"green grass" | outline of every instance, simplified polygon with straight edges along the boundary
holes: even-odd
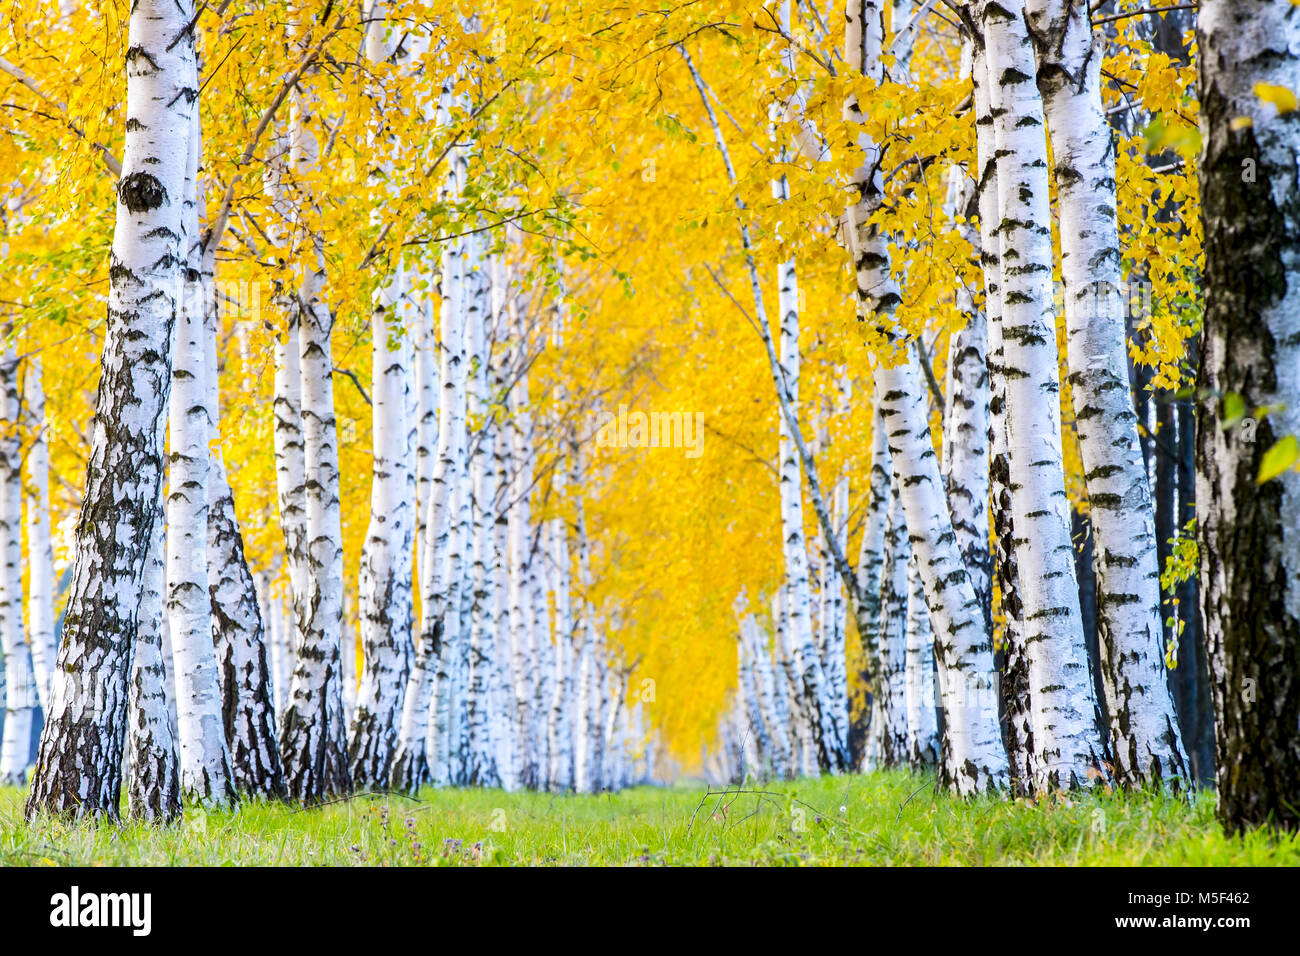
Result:
[[[424,790],[418,803],[395,795],[367,795],[308,811],[261,803],[244,805],[237,813],[187,811],[186,822],[175,827],[70,825],[47,820],[30,827],[22,819],[23,790],[0,788],[0,865],[483,865],[805,865],[828,864],[954,865],[968,864],[1085,865],[1300,865],[1300,837],[1263,830],[1227,839],[1214,821],[1211,795],[1178,798],[1153,794],[1077,794],[1038,803],[934,796],[930,779],[901,772],[761,785],[762,793],[707,794],[705,787],[645,788],[601,796],[557,796],[489,790]]]

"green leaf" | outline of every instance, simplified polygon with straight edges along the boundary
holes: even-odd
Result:
[[[1261,485],[1277,477],[1300,460],[1300,443],[1294,435],[1287,435],[1275,443],[1263,456],[1256,481],[1256,485]]]
[[[1235,392],[1228,392],[1223,399],[1223,416],[1220,425],[1220,430],[1227,430],[1241,420],[1245,413],[1245,404],[1243,398]]]

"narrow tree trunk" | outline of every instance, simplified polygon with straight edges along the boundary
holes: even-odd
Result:
[[[67,610],[34,782],[26,805],[29,816],[45,810],[69,816],[118,815],[129,672],[138,628],[141,587],[157,514],[163,463],[158,422],[166,413],[171,374],[171,342],[184,259],[182,209],[188,136],[198,88],[193,41],[186,28],[193,15],[191,3],[139,0],[131,10],[128,29],[126,132],[111,259],[108,315],[99,388]]]
[[[12,328],[0,331],[6,339],[0,359],[0,645],[4,658],[5,710],[3,737],[0,747],[0,784],[20,785],[25,781],[34,717],[39,697],[31,650],[26,639],[23,617],[22,510],[23,505],[21,424],[21,403],[18,379],[18,360],[11,340]]]
[[[281,730],[280,744],[287,792],[295,800],[312,804],[348,790],[350,783],[346,756],[346,734],[342,687],[342,552],[331,336],[334,319],[322,298],[325,275],[323,239],[307,221],[307,209],[298,209],[295,226],[307,251],[305,268],[296,291],[304,469],[305,569],[295,645],[295,668]],[[293,98],[291,133],[291,159],[296,180],[301,183],[317,173],[319,147],[313,129],[319,125],[318,108],[308,77]],[[309,192],[301,202],[312,202]]]
[[[27,626],[39,702],[47,716],[50,710],[50,691],[57,652],[54,631],[54,587],[49,486],[49,443],[44,394],[42,359],[38,353],[29,360],[24,383],[25,410],[33,436],[26,458],[26,510],[28,584],[27,591]]]
[[[223,718],[223,704],[213,637],[212,606],[208,588],[208,488],[211,423],[208,410],[206,333],[202,289],[202,243],[199,231],[202,197],[197,181],[201,157],[200,125],[197,110],[192,118],[183,220],[188,251],[184,300],[177,318],[169,424],[169,458],[167,508],[167,610],[177,682],[179,748],[182,790],[188,800],[207,806],[234,805],[235,785]]]
[[[1256,95],[1257,83],[1294,89],[1300,65],[1300,10],[1280,0],[1205,0],[1198,17],[1202,150],[1201,169],[1206,298],[1198,394],[1214,397],[1200,421],[1197,439],[1197,498],[1203,610],[1216,713],[1218,817],[1232,833],[1265,822],[1291,830],[1300,829],[1300,627],[1300,474],[1291,469],[1257,487],[1261,462],[1278,441],[1300,435],[1300,207],[1300,130],[1294,112],[1283,115]],[[1248,409],[1267,409],[1252,433],[1223,419],[1219,403],[1235,393]]]
[[[907,641],[909,593],[907,576],[911,550],[901,500],[896,494],[891,500],[885,542],[885,557],[881,588],[879,634],[880,678],[873,688],[880,717],[877,727],[879,745],[878,764],[885,768],[905,766],[909,758],[909,718],[907,692]]]
[[[905,693],[908,752],[907,757],[911,768],[919,770],[937,766],[941,749],[936,709],[934,645],[922,578],[915,557],[907,563],[907,596],[905,654]]]
[[[166,664],[170,649],[165,640],[166,529],[164,504],[160,499],[150,552],[147,558],[141,595],[140,624],[133,658],[129,694],[129,726],[125,761],[128,768],[127,801],[131,817],[149,822],[168,823],[181,815],[180,766],[170,701],[174,694]]]

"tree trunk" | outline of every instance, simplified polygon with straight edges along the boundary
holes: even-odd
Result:
[[[27,642],[23,620],[22,481],[21,403],[18,379],[18,361],[11,340],[12,328],[5,328],[0,332],[6,339],[0,359],[0,647],[3,651],[5,702],[3,737],[0,743],[0,784],[21,785],[25,780],[31,741],[33,721],[39,698],[32,651]]]
[[[343,578],[337,442],[333,392],[332,328],[333,318],[322,297],[325,276],[323,238],[306,219],[314,199],[309,192],[301,198],[295,225],[298,242],[307,245],[306,266],[296,290],[304,472],[305,565],[302,596],[298,609],[295,661],[288,702],[281,726],[280,747],[288,796],[308,805],[349,790],[342,680],[342,584]],[[319,125],[318,106],[308,77],[292,98],[291,160],[297,183],[317,174],[319,148],[313,129]]]
[[[196,110],[191,125],[183,223],[188,250],[183,302],[177,318],[170,403],[167,511],[167,610],[177,682],[179,748],[182,790],[187,799],[205,806],[233,805],[236,799],[233,774],[223,719],[223,704],[213,637],[212,606],[208,588],[208,489],[211,424],[208,407],[206,334],[202,288],[202,242],[199,232],[202,198],[197,180],[201,159],[201,128]]]
[[[1139,446],[1135,413],[1127,386],[1127,348],[1116,206],[1115,151],[1101,96],[1101,46],[1092,33],[1087,6],[1062,0],[1026,0],[1029,30],[1038,52],[1037,84],[1053,149],[1058,197],[1067,348],[1071,390],[1097,556],[1099,638],[1115,775],[1120,782],[1133,786],[1164,781],[1185,785],[1188,766],[1164,672],[1157,548],[1168,535],[1154,527],[1151,491]],[[1022,115],[1038,117],[1028,93],[1018,93],[1014,83],[1004,86],[1008,103],[1025,101]],[[1047,210],[1046,186],[1038,205],[1008,206],[1009,215]],[[1030,133],[1008,139],[1018,150],[1029,146]],[[1055,367],[1055,325],[1048,323],[1049,337]],[[1050,270],[1050,234],[1045,234],[1046,262]],[[1021,320],[1008,316],[1007,333]],[[1035,151],[1042,135],[1033,135]]]
[[[909,719],[907,695],[908,674],[906,657],[909,595],[907,576],[911,550],[900,496],[896,495],[891,498],[885,541],[885,558],[881,586],[879,637],[880,677],[874,688],[876,708],[881,712],[878,724],[878,765],[886,768],[906,766],[909,759]]]
[[[49,494],[49,443],[44,394],[42,359],[38,353],[29,360],[24,383],[24,403],[33,438],[26,457],[26,509],[28,582],[27,595],[27,625],[38,698],[44,712],[48,715],[50,708],[50,691],[57,652],[55,640],[53,559]]]
[[[1214,397],[1200,421],[1197,437],[1199,529],[1203,610],[1216,713],[1218,816],[1230,833],[1267,822],[1291,830],[1300,828],[1300,623],[1300,474],[1291,469],[1257,487],[1261,462],[1277,441],[1300,435],[1300,217],[1300,189],[1295,178],[1300,159],[1300,132],[1294,112],[1283,115],[1256,95],[1257,83],[1293,89],[1300,70],[1300,17],[1293,6],[1279,1],[1205,0],[1198,17],[1202,147],[1201,168],[1206,300],[1198,394]],[[1235,394],[1258,420],[1253,430],[1225,418],[1219,407]]]
[[[907,722],[908,762],[913,769],[921,770],[937,766],[942,750],[936,716],[936,709],[934,645],[925,598],[924,585],[914,556],[907,563],[907,596],[905,650],[905,697]]]
[[[233,495],[219,442],[210,442],[207,490],[207,585],[211,606],[211,619],[222,698],[222,717],[236,787],[241,793],[268,798],[283,797],[284,783],[277,737],[272,682],[265,625],[254,578],[245,555],[243,537],[235,510]],[[203,250],[205,374],[206,401],[213,439],[219,436],[221,415],[217,343],[219,324],[215,291],[215,249],[209,245],[210,231]]]
[[[171,376],[171,344],[185,255],[182,217],[188,137],[198,89],[194,45],[186,27],[193,15],[191,4],[139,0],[131,10],[128,31],[126,131],[111,258],[108,317],[85,489],[76,538],[74,566],[57,665],[26,814],[30,817],[44,811],[75,817],[118,814],[129,671],[137,632],[142,581],[157,518],[163,460],[158,423],[166,412]]]
[[[171,648],[165,638],[166,537],[165,506],[161,499],[158,504],[159,512],[145,569],[141,597],[140,623],[133,657],[129,694],[129,727],[125,762],[128,768],[127,801],[131,817],[149,822],[166,823],[178,818],[182,813],[179,759],[170,699],[175,695],[165,662]]]
[[[1006,398],[1009,478],[1020,598],[1022,603],[1035,747],[1034,787],[1039,790],[1090,785],[1104,777],[1107,751],[1093,724],[1095,706],[1083,638],[1064,481],[1055,321],[1052,312],[1052,252],[1043,107],[1034,79],[1036,68],[1020,2],[1007,7],[990,0],[979,5],[987,52],[993,125],[997,152],[1001,278],[1001,327]]]

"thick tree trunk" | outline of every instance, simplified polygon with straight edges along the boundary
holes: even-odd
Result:
[[[1300,11],[1282,0],[1205,0],[1198,17],[1202,143],[1201,169],[1206,291],[1203,348],[1198,394],[1213,396],[1200,421],[1197,437],[1197,497],[1203,609],[1216,714],[1218,817],[1231,832],[1267,822],[1294,831],[1300,826],[1300,593],[1300,474],[1291,469],[1257,487],[1261,463],[1277,441],[1300,435],[1300,188],[1300,129],[1294,112],[1283,115],[1256,95],[1257,83],[1294,89],[1300,70]],[[1220,409],[1234,393],[1260,419],[1252,432],[1224,419]]]
[[[126,132],[111,259],[108,315],[99,388],[67,610],[34,782],[26,805],[29,817],[45,810],[69,816],[118,815],[129,672],[137,632],[142,580],[157,518],[163,460],[158,423],[166,412],[171,376],[171,344],[185,255],[182,217],[188,136],[198,89],[194,45],[186,27],[193,15],[191,3],[139,0],[131,10],[128,33]]]
[[[1115,774],[1118,780],[1131,786],[1165,781],[1186,784],[1188,770],[1173,703],[1165,682],[1157,552],[1162,529],[1155,529],[1151,490],[1143,462],[1127,380],[1127,350],[1116,205],[1115,152],[1101,97],[1101,44],[1092,33],[1087,5],[1063,0],[1026,0],[1030,36],[1037,47],[1037,79],[1056,166],[1069,378],[1097,555],[1099,637]],[[1021,211],[1048,209],[1045,191],[1038,206],[1026,206]],[[1019,97],[1013,84],[1006,87],[1009,104]],[[1055,360],[1054,324],[1049,343]],[[1045,239],[1050,267],[1050,234]]]
[[[1036,756],[1035,789],[1083,787],[1105,778],[1106,749],[1093,724],[1095,705],[1083,638],[1064,481],[1055,324],[1052,309],[1052,253],[1046,146],[1042,103],[1035,82],[1034,53],[1023,21],[1023,2],[1007,7],[991,0],[979,6],[988,58],[993,124],[998,160],[1001,326],[1006,397],[1009,478],[1020,598],[1022,602]]]

